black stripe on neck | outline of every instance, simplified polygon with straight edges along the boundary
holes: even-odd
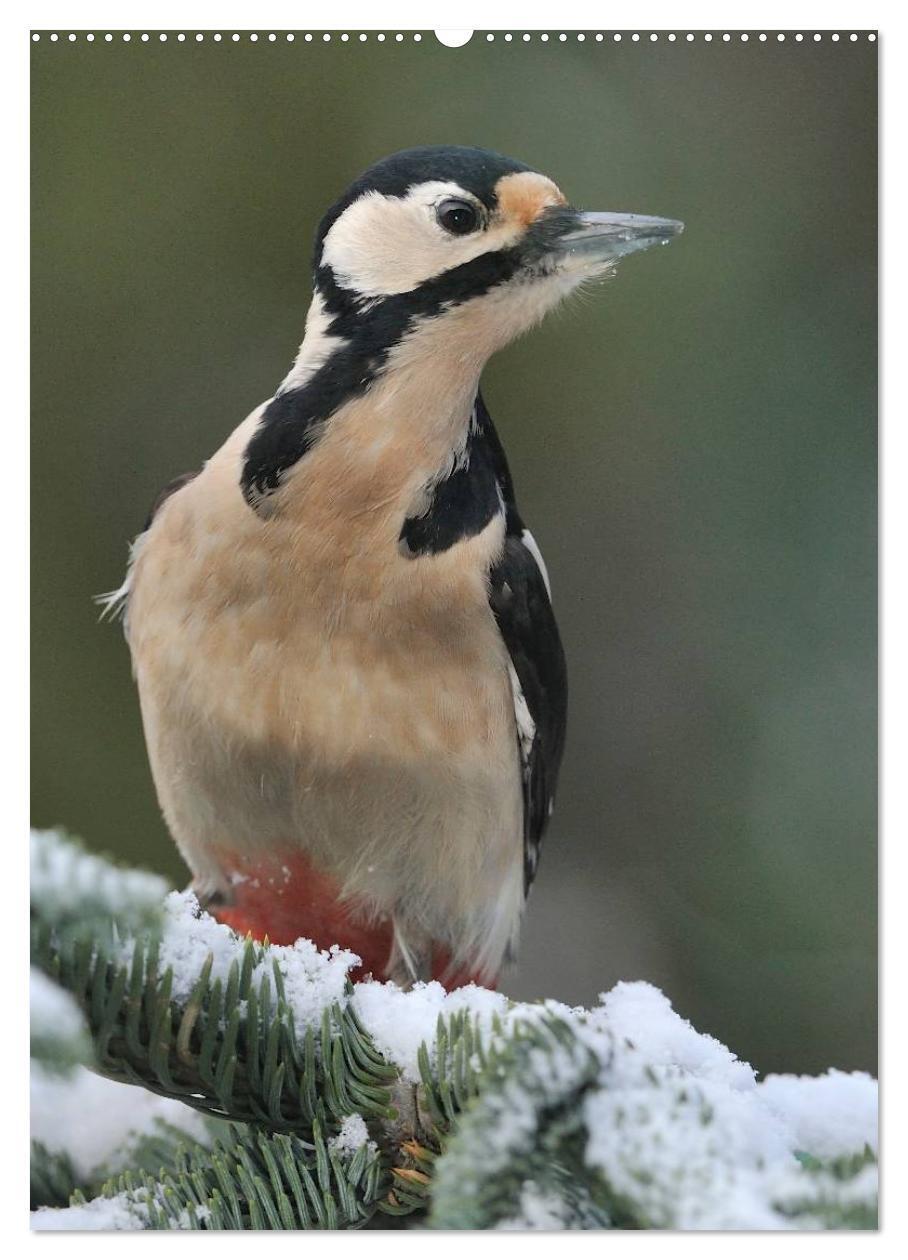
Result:
[[[317,369],[304,385],[283,390],[268,404],[246,450],[240,485],[245,498],[254,507],[280,487],[283,476],[302,458],[317,440],[324,423],[348,400],[363,395],[385,368],[390,352],[420,321],[440,315],[443,311],[485,294],[526,268],[529,279],[536,267],[545,268],[551,243],[573,220],[576,212],[556,207],[541,216],[515,247],[484,253],[427,281],[412,291],[376,299],[364,298],[338,285],[329,266],[318,267],[314,281],[330,320],[326,333],[345,342]]]
[[[337,285],[330,267],[319,267],[315,281],[331,320],[326,334],[344,341],[301,387],[292,387],[277,394],[267,406],[246,450],[241,485],[245,499],[253,506],[279,488],[283,477],[314,445],[324,424],[345,402],[364,393],[385,368],[390,352],[421,319],[429,318],[450,307],[488,292],[492,287],[511,278],[519,264],[513,250],[486,254],[427,282],[412,292],[386,297],[373,304],[365,303]]]
[[[503,450],[481,395],[477,395],[464,453],[451,472],[433,485],[426,509],[418,515],[406,519],[400,533],[400,543],[406,554],[414,556],[432,555],[444,552],[457,543],[476,536],[484,530],[496,516],[505,516],[513,499],[513,489]]]

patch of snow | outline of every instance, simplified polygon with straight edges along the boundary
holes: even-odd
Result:
[[[513,1217],[498,1223],[495,1228],[500,1231],[553,1230],[564,1230],[567,1224],[563,1201],[554,1193],[541,1190],[531,1179],[522,1184],[518,1213]]]
[[[86,905],[111,915],[154,909],[159,905],[167,890],[166,880],[144,871],[117,868],[103,858],[84,850],[61,832],[52,830],[32,830],[30,847],[30,890],[32,903],[40,906],[49,917],[60,917],[83,912]]]
[[[342,1008],[347,1004],[346,987],[348,972],[360,962],[359,956],[333,945],[326,951],[319,950],[311,941],[301,937],[293,946],[271,946],[270,958],[276,961],[281,973],[287,1000],[293,1012],[296,1032],[299,1036],[310,1027],[319,1027],[325,1007],[336,1004]]]
[[[797,1228],[803,1230],[829,1229],[828,1209],[833,1209],[833,1215],[841,1216],[850,1209],[860,1208],[870,1219],[876,1214],[879,1190],[879,1170],[875,1164],[868,1164],[853,1177],[844,1181],[831,1172],[823,1170],[806,1175],[800,1165],[794,1170],[775,1167],[767,1170],[765,1178],[767,1198],[778,1208],[786,1223],[781,1228]],[[794,1222],[784,1218],[793,1214],[797,1217]],[[806,1205],[813,1205],[813,1210],[805,1210]],[[827,1212],[825,1219],[822,1209],[825,1205]]]
[[[377,1149],[376,1143],[370,1139],[368,1130],[365,1120],[356,1112],[345,1117],[338,1134],[329,1138],[328,1145],[330,1149],[340,1155],[353,1155],[365,1144],[371,1153],[375,1153]]]
[[[149,1224],[149,1213],[144,1199],[145,1191],[122,1192],[112,1197],[98,1197],[84,1204],[62,1208],[41,1208],[31,1213],[31,1229],[37,1231],[145,1231]],[[173,1220],[172,1228],[178,1230],[194,1229],[188,1209],[184,1208]],[[208,1206],[195,1205],[196,1222],[203,1221],[212,1215]]]
[[[865,1072],[846,1072],[830,1069],[825,1075],[814,1077],[783,1074],[767,1076],[758,1086],[762,1102],[793,1129],[795,1147],[820,1159],[829,1159],[862,1151],[865,1145],[878,1154],[878,1083]]]
[[[78,1005],[72,996],[37,968],[30,967],[30,1026],[33,1039],[49,1040],[54,1039],[71,1043],[87,1035],[85,1019]]]
[[[201,909],[195,893],[188,891],[169,893],[164,903],[163,933],[160,952],[160,967],[173,969],[173,996],[176,1001],[186,1002],[210,953],[213,959],[211,978],[226,982],[232,962],[241,965],[246,942],[229,928]],[[273,963],[277,964],[283,979],[286,996],[294,1013],[296,1032],[303,1033],[309,1026],[318,1026],[325,1008],[334,1003],[344,1007],[347,972],[360,961],[357,955],[335,946],[324,952],[308,940],[301,937],[295,944],[288,946],[270,946],[266,956],[253,971],[253,983],[257,984],[267,975],[273,981]]]
[[[494,1016],[505,1017],[511,1004],[504,995],[471,984],[447,993],[438,981],[416,984],[407,992],[394,984],[368,981],[356,985],[353,1002],[355,1012],[371,1035],[379,1052],[399,1067],[406,1080],[416,1084],[420,1079],[417,1056],[421,1043],[434,1046],[439,1016],[447,1017],[466,1008],[479,1019],[480,1033],[488,1034]]]
[[[590,1014],[586,1035],[612,1035],[612,1055],[601,1045],[597,1054],[603,1066],[597,1090],[589,1092],[583,1107],[588,1133],[586,1162],[599,1169],[614,1194],[633,1202],[653,1228],[707,1230],[792,1228],[792,1222],[778,1210],[782,1200],[815,1199],[818,1188],[794,1156],[801,1149],[817,1157],[859,1153],[874,1134],[876,1083],[863,1074],[830,1073],[824,1078],[772,1078],[757,1086],[753,1070],[714,1038],[697,1032],[674,1012],[665,996],[648,984],[618,984]],[[858,1189],[851,1191],[864,1201],[877,1169],[871,1168]],[[831,1202],[842,1199],[830,1189]]]
[[[583,1106],[588,1136],[586,1163],[599,1169],[614,1195],[631,1202],[650,1228],[691,1230],[774,1229],[784,1226],[768,1200],[763,1168],[778,1165],[794,1173],[799,1168],[787,1141],[788,1133],[760,1104],[756,1094],[666,1068],[655,1068],[640,1055],[638,1064],[623,1063],[617,1082],[604,1073],[602,1087],[589,1094]],[[638,1078],[636,1086],[629,1080],[636,1067]]]
[[[588,1023],[591,1028],[606,1027],[619,1044],[632,1044],[648,1062],[655,1066],[677,1068],[698,1078],[725,1084],[734,1089],[750,1089],[756,1085],[756,1074],[750,1065],[740,1060],[716,1038],[699,1032],[686,1020],[675,1012],[668,998],[657,987],[645,982],[618,982],[610,992],[600,995],[600,1005],[591,1011]]]
[[[208,1143],[211,1139],[199,1113],[179,1101],[161,1097],[139,1087],[114,1082],[78,1066],[71,1075],[63,1077],[32,1063],[30,1084],[31,1136],[52,1152],[68,1154],[78,1176],[85,1181],[93,1180],[99,1171],[109,1174],[127,1167],[132,1149],[139,1138],[156,1133],[160,1122],[174,1126],[186,1134],[187,1140]]]
[[[219,922],[200,908],[196,894],[190,890],[179,892],[170,892],[165,899],[159,958],[159,968],[161,975],[169,967],[173,972],[172,995],[176,1002],[185,1002],[189,997],[209,956],[213,958],[211,978],[226,981],[232,962],[242,963],[244,943],[228,926]],[[128,946],[131,953],[131,941]]]
[[[143,1230],[147,1228],[148,1216],[146,1207],[127,1192],[109,1198],[99,1197],[81,1205],[64,1208],[41,1208],[31,1213],[31,1228],[36,1231],[112,1231]]]

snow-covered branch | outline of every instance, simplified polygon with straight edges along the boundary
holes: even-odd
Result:
[[[92,1199],[71,1207],[43,1206],[33,1215],[34,1228],[339,1227],[385,1213],[388,1228],[402,1215],[444,1228],[590,1228],[761,1229],[873,1227],[876,1209],[877,1087],[867,1074],[831,1071],[821,1077],[771,1076],[764,1080],[716,1039],[696,1031],[657,989],[642,982],[618,984],[591,1009],[521,1003],[472,985],[447,994],[436,981],[407,990],[372,981],[351,985],[346,974],[358,959],[339,948],[324,953],[304,939],[289,947],[253,946],[200,910],[192,893],[168,893],[158,924],[147,917],[161,889],[134,873],[119,873],[92,857],[46,835],[36,841],[41,873],[33,892],[37,1052],[42,1060],[54,1038],[85,1047],[84,1016],[91,1033],[97,1071],[147,1087],[112,1083],[62,1058],[33,1067],[32,1105],[41,1197],[70,1170],[71,1186]],[[66,895],[55,885],[54,865],[70,885]],[[173,1135],[181,1134],[187,1150],[177,1154]],[[98,930],[105,911],[114,926]]]

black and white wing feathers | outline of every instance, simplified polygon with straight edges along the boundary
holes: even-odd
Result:
[[[541,843],[552,810],[564,745],[567,708],[567,678],[565,658],[550,599],[548,579],[539,549],[519,516],[505,456],[480,395],[476,400],[483,430],[494,444],[498,478],[506,513],[506,534],[503,553],[490,572],[490,604],[509,654],[524,794],[524,864],[525,892],[529,890],[536,873]]]

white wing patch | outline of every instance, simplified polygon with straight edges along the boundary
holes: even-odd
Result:
[[[521,537],[521,541],[524,546],[530,553],[536,563],[545,585],[550,601],[552,595],[551,586],[547,569],[540,550],[532,534],[529,529],[524,528]]]
[[[536,726],[529,709],[516,671],[513,664],[509,663],[509,671],[514,709],[523,766],[527,764],[532,749],[536,731]]]

